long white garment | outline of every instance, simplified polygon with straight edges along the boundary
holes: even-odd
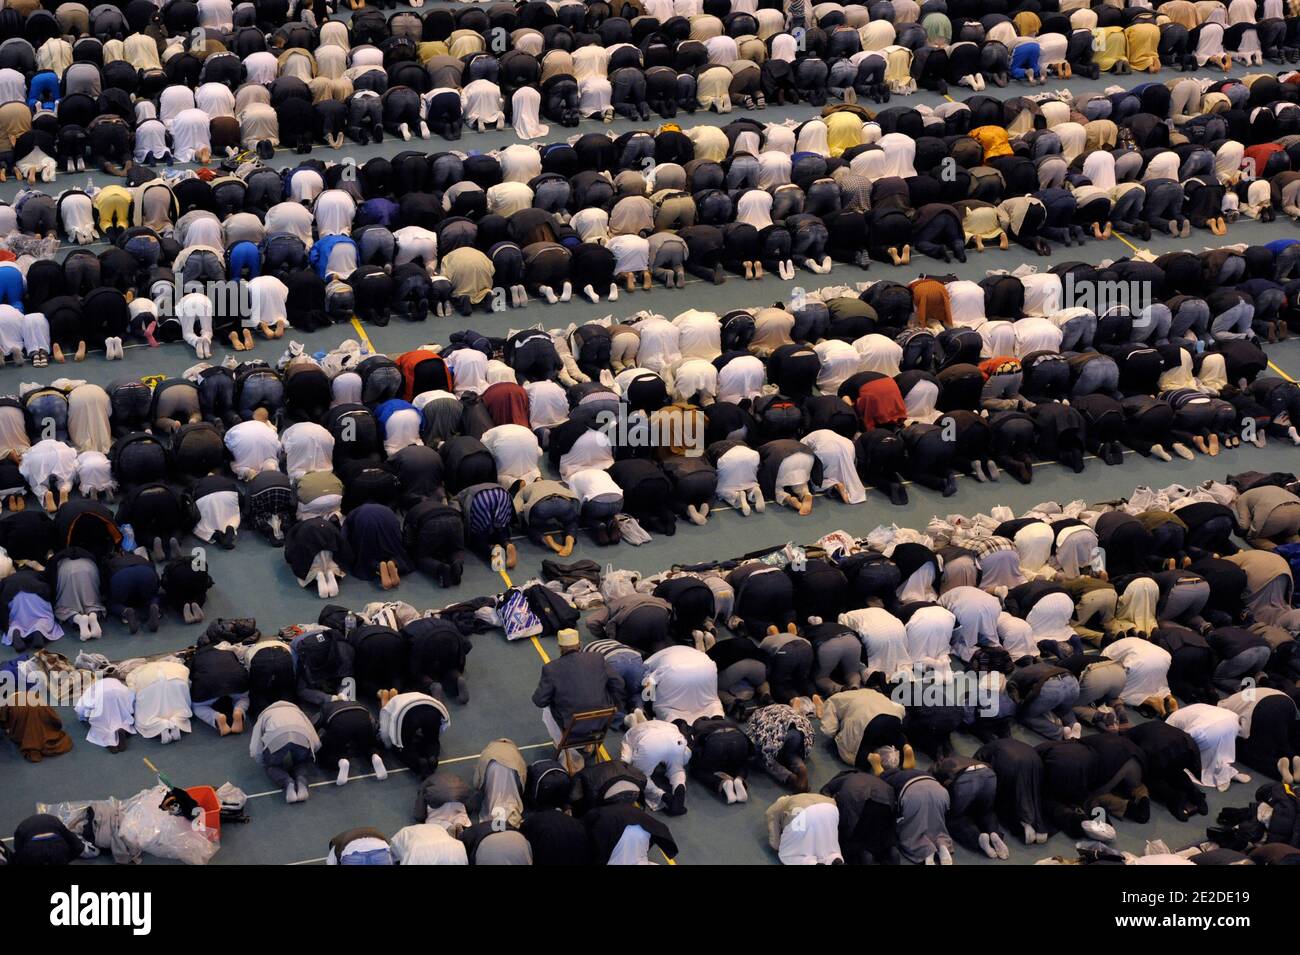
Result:
[[[977,328],[986,322],[984,291],[977,283],[969,280],[957,280],[947,284],[946,288],[948,292],[950,303],[950,310],[954,327]]]
[[[537,148],[519,143],[515,143],[495,153],[501,166],[504,180],[526,183],[542,174],[541,156]]]
[[[488,357],[479,351],[471,348],[459,348],[447,354],[445,359],[453,375],[455,393],[459,396],[469,392],[480,393],[488,386],[487,377]]]
[[[1115,625],[1117,629],[1136,629],[1145,634],[1151,633],[1158,625],[1156,611],[1159,600],[1159,587],[1155,580],[1149,577],[1139,577],[1130,582],[1118,599],[1115,614]]]
[[[1172,694],[1168,682],[1168,671],[1173,659],[1169,652],[1144,639],[1137,637],[1125,637],[1102,649],[1101,654],[1124,665],[1127,675],[1121,699],[1126,705],[1139,706],[1151,697],[1163,698]]]
[[[486,79],[479,79],[468,84],[461,92],[463,117],[468,126],[478,123],[493,124],[504,119],[503,98],[498,85]]]
[[[737,203],[736,222],[752,226],[759,231],[773,225],[771,214],[773,199],[771,193],[761,189],[751,189],[741,195]]]
[[[1026,617],[1034,632],[1036,639],[1063,642],[1069,641],[1076,634],[1070,623],[1075,609],[1073,601],[1067,593],[1056,592],[1045,596],[1036,602]]]
[[[757,474],[761,459],[758,451],[745,445],[738,444],[728,450],[717,460],[716,467],[718,480],[716,494],[720,500],[728,501],[740,493],[749,493],[758,489]]]
[[[158,118],[166,125],[170,126],[175,118],[184,111],[194,109],[196,105],[194,92],[188,87],[183,85],[172,85],[163,89],[159,97],[159,105]]]
[[[632,866],[655,865],[649,858],[651,839],[650,834],[640,825],[627,825],[621,834],[606,864],[613,866]]]
[[[829,865],[843,859],[838,838],[839,830],[839,808],[832,802],[818,802],[809,805],[798,811],[781,833],[778,855],[783,865]]]
[[[390,415],[384,423],[384,444],[386,453],[391,456],[406,447],[423,443],[420,432],[423,419],[419,411],[412,407],[399,410]]]
[[[281,434],[281,441],[286,461],[286,469],[289,476],[295,482],[308,473],[319,471],[330,471],[333,467],[332,457],[335,441],[331,433],[323,426],[314,422],[300,422],[289,427]]]
[[[778,493],[783,489],[790,488],[800,488],[809,484],[816,462],[814,456],[807,452],[795,451],[782,459],[778,465],[774,485]]]
[[[166,140],[168,131],[165,125],[158,119],[149,119],[138,125],[135,130],[134,157],[135,161],[143,163],[148,161],[146,157],[153,156],[155,161],[171,152]]]
[[[550,126],[540,122],[539,116],[541,97],[540,92],[533,86],[524,86],[517,90],[512,97],[513,124],[516,135],[521,139],[525,140],[543,137],[549,133]]]
[[[1021,528],[1016,534],[1013,541],[1019,554],[1021,571],[1025,576],[1032,579],[1054,577],[1054,571],[1049,564],[1054,536],[1051,526],[1039,520]]]
[[[595,468],[587,468],[572,473],[567,480],[568,486],[583,504],[598,499],[609,500],[622,499],[624,493],[607,471]]]
[[[271,206],[266,215],[265,224],[267,236],[283,232],[294,236],[301,240],[305,248],[310,250],[314,240],[313,216],[311,211],[299,201],[287,201]],[[300,178],[295,176],[293,182]]]
[[[85,383],[69,391],[67,402],[68,412],[68,430],[71,441],[78,452],[90,451],[109,452],[113,441],[109,419],[111,411],[111,403],[108,395],[100,385]]]
[[[408,826],[398,831],[390,840],[393,857],[401,866],[468,866],[467,852],[463,842],[453,837],[446,829],[433,821]]]
[[[492,455],[497,465],[498,479],[502,486],[508,488],[518,480],[528,484],[542,477],[539,465],[541,450],[537,437],[529,428],[515,424],[503,424],[487,430],[482,436],[482,442]]]
[[[315,219],[319,235],[323,238],[329,235],[348,235],[351,231],[356,208],[354,200],[346,191],[335,189],[323,191],[317,198],[314,205]]]
[[[585,77],[579,80],[579,109],[581,116],[592,117],[598,115],[603,117],[607,112],[612,110],[612,85],[608,79],[602,76]]]
[[[803,440],[814,452],[823,469],[823,481],[813,490],[826,491],[838,484],[845,489],[848,504],[860,504],[866,501],[866,489],[857,472],[855,446],[851,440],[829,429],[820,429],[807,434]]]
[[[674,398],[684,401],[690,401],[698,395],[712,397],[716,395],[718,372],[711,362],[702,358],[683,360],[672,369],[671,393]]]
[[[1045,317],[1026,317],[1012,323],[1014,328],[1016,343],[1015,355],[1020,358],[1037,351],[1059,352],[1063,337],[1063,330],[1053,320]]]
[[[881,334],[872,333],[855,340],[852,344],[862,357],[860,370],[875,372],[891,377],[897,376],[900,371],[903,349],[898,343]]]
[[[766,369],[761,359],[751,354],[733,359],[719,370],[717,400],[722,401],[736,402],[757,397],[761,392],[766,380]]]
[[[196,155],[203,150],[210,150],[210,120],[207,114],[200,109],[192,108],[179,113],[169,124],[173,141],[173,156],[178,163],[189,163],[195,161]]]
[[[997,631],[998,641],[1011,657],[1012,661],[1027,657],[1039,657],[1039,652],[1032,629],[1028,622],[1004,611],[997,616]]]
[[[945,670],[950,667],[949,659],[956,621],[955,615],[943,606],[928,606],[917,609],[909,619],[905,627],[909,655],[914,664],[922,664],[929,668]]]
[[[47,490],[70,490],[75,476],[77,452],[71,446],[51,437],[37,443],[25,452],[19,465],[19,472],[33,492],[40,496]]]
[[[250,304],[250,316],[246,324],[255,327],[264,324],[270,327],[288,326],[287,303],[288,287],[278,278],[268,273],[251,279],[247,285]]]
[[[715,312],[690,309],[676,316],[671,323],[678,329],[677,347],[680,355],[684,358],[697,358],[711,361],[721,355],[721,324],[719,316]]]
[[[118,742],[117,733],[121,731],[135,735],[135,695],[119,678],[105,677],[98,680],[86,689],[75,704],[75,711],[79,719],[88,723],[87,742],[104,747],[116,746]]]
[[[614,460],[611,443],[608,436],[601,429],[589,429],[575,441],[572,447],[561,457],[559,468],[562,479],[567,481],[574,472],[589,468],[606,469],[612,466]]]
[[[1222,790],[1227,788],[1237,774],[1237,770],[1233,763],[1236,757],[1236,743],[1239,726],[1237,715],[1230,710],[1209,704],[1199,703],[1182,707],[1167,718],[1165,722],[1188,733],[1196,743],[1201,752],[1201,785]]]
[[[817,387],[823,394],[835,394],[842,383],[858,371],[861,361],[861,356],[851,344],[837,339],[825,339],[814,346],[820,362],[820,367],[817,380]]]
[[[886,680],[892,680],[898,673],[910,673],[912,662],[905,625],[896,617],[882,608],[869,607],[842,613],[838,620],[840,624],[854,630],[862,641],[866,654],[867,674],[882,673]]]
[[[661,317],[655,316],[639,321],[635,327],[640,337],[640,343],[637,355],[638,363],[643,370],[648,370],[658,374],[682,357],[679,344],[679,331],[676,325]]]
[[[264,470],[276,470],[281,449],[280,441],[274,426],[267,422],[254,419],[234,425],[225,434],[225,443],[233,458],[231,467],[237,477],[245,480]]]
[[[813,153],[825,157],[829,157],[828,131],[825,123],[818,118],[807,122],[799,129],[796,147],[796,152],[804,152]]]
[[[238,529],[240,525],[240,498],[237,490],[212,492],[197,498],[195,502],[199,518],[192,532],[200,540],[211,542],[217,535],[228,527]]]
[[[903,603],[934,601],[937,597],[935,589],[936,569],[933,562],[927,561],[915,570],[897,589],[897,595]]]
[[[646,686],[652,689],[651,696],[655,718],[671,722],[680,719],[690,723],[703,716],[723,716],[724,712],[718,696],[716,664],[704,653],[690,646],[676,645],[659,651],[645,661]]]
[[[196,107],[207,113],[211,118],[226,117],[234,118],[235,114],[235,99],[233,94],[225,84],[215,82],[203,83],[195,92],[194,99]]]
[[[957,586],[940,595],[939,604],[952,613],[953,623],[950,643],[955,653],[965,661],[969,661],[977,646],[998,644],[999,640],[998,622],[1001,611],[1001,604],[998,598],[976,587],[970,586]],[[909,641],[911,633],[909,620]]]
[[[886,174],[906,179],[917,175],[913,162],[916,151],[916,141],[909,136],[899,133],[890,133],[881,137],[879,145],[885,153],[888,163]]]
[[[534,429],[554,427],[568,418],[569,408],[564,389],[555,381],[545,380],[534,382],[528,382],[523,385],[529,400],[529,424]]]
[[[907,423],[919,422],[929,424],[937,420],[942,414],[936,409],[940,391],[937,382],[924,379],[915,382],[904,397],[907,413]]]
[[[146,740],[158,737],[166,729],[188,734],[191,727],[190,720],[192,715],[188,668],[179,662],[165,660],[143,664],[127,676],[127,685],[135,694],[135,724],[137,733]]]

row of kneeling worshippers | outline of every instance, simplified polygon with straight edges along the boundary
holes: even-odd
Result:
[[[807,297],[800,308],[638,317],[630,323],[591,323],[565,333],[528,329],[501,341],[463,330],[444,348],[424,347],[394,357],[365,354],[354,341],[318,358],[291,346],[276,365],[254,360],[232,368],[204,362],[153,387],[136,379],[102,386],[63,378],[0,403],[0,490],[9,513],[0,523],[0,542],[17,574],[8,604],[70,547],[80,548],[78,568],[97,569],[95,593],[45,606],[88,638],[105,616],[157,626],[160,600],[191,622],[199,620],[211,577],[185,571],[185,536],[232,549],[245,522],[283,548],[296,578],[329,599],[347,574],[391,588],[416,569],[445,586],[458,584],[468,552],[518,560],[512,536],[519,528],[537,545],[568,557],[583,525],[600,545],[674,531],[679,518],[702,524],[720,503],[750,514],[771,502],[808,513],[822,490],[851,505],[866,501],[869,486],[902,504],[908,480],[951,495],[959,474],[996,481],[1004,470],[1027,484],[1036,461],[1058,461],[1078,472],[1090,452],[1112,466],[1129,450],[1166,460],[1296,437],[1300,387],[1265,373],[1267,357],[1252,335],[1247,294],[1230,288],[1233,305],[1183,294],[1146,310],[1162,322],[1069,309],[1041,315],[1061,277],[1046,274],[954,282],[875,283],[857,297],[835,288]],[[1244,272],[1257,249],[1171,257],[1164,265],[1179,282]],[[1240,515],[1237,524],[1248,538],[1286,543],[1289,525]],[[977,327],[945,327],[950,312],[972,320],[987,298],[990,313],[1025,317],[984,319]],[[125,570],[117,597],[98,601],[115,561]],[[1248,323],[1244,332],[1227,331],[1209,301]],[[1160,264],[1127,263],[1166,281]],[[94,498],[117,494],[116,512]],[[1271,280],[1250,279],[1264,299]],[[893,340],[873,327],[903,329]],[[57,572],[45,582],[62,595]],[[45,506],[27,510],[29,493]]]
[[[208,358],[217,339],[246,350],[256,329],[273,338],[290,326],[308,331],[356,316],[373,323],[519,308],[537,296],[554,303],[579,295],[597,301],[653,286],[683,288],[688,274],[705,281],[831,271],[835,262],[907,264],[913,251],[943,261],[966,260],[968,249],[1015,242],[1040,253],[1120,232],[1146,241],[1154,231],[1186,236],[1194,226],[1222,236],[1233,219],[1300,215],[1290,132],[1300,120],[1299,85],[1262,75],[1210,84],[1190,79],[1079,99],[999,100],[981,96],[935,109],[889,108],[874,116],[853,105],[794,126],[739,120],[727,126],[588,135],[539,148],[519,143],[485,155],[405,153],[356,165],[309,160],[282,172],[253,162],[224,177],[161,179],[146,165],[132,171],[128,185],[50,195],[26,190],[0,217],[16,234],[15,259],[0,264],[0,346],[6,358],[40,364],[100,348],[120,358],[124,340],[152,344],[182,340]],[[40,237],[58,232],[78,243],[109,237],[105,252],[75,249],[61,262],[49,257]],[[1267,248],[1289,264],[1267,275],[1290,274],[1292,239],[1278,239]],[[217,298],[210,289],[231,282],[240,294]]]
[[[1043,504],[1018,517],[1009,511],[931,522],[923,531],[884,527],[860,540],[838,531],[808,546],[647,577],[586,564],[551,566],[548,578],[598,589],[585,646],[574,628],[557,631],[558,655],[543,668],[532,700],[557,743],[577,713],[610,707],[622,736],[616,760],[595,763],[572,751],[527,766],[511,743],[496,742],[480,758],[472,789],[440,767],[439,737],[450,721],[449,700],[468,701],[465,665],[472,633],[487,627],[495,597],[423,614],[403,603],[325,608],[317,621],[264,637],[252,621],[219,621],[179,656],[107,666],[81,703],[91,742],[121,750],[132,733],[174,742],[196,714],[223,735],[250,732],[250,751],[292,804],[306,798],[316,766],[341,785],[358,758],[382,779],[387,748],[423,779],[415,822],[443,827],[391,841],[369,829],[336,846],[339,863],[352,852],[383,852],[409,840],[446,852],[445,835],[461,836],[470,857],[490,829],[497,848],[513,861],[645,861],[651,844],[674,849],[653,812],[686,813],[690,777],[730,804],[748,802],[755,769],[791,791],[767,811],[771,847],[784,862],[951,862],[954,843],[995,858],[1009,858],[1009,834],[1036,846],[1056,832],[1104,842],[1114,838],[1113,819],[1145,823],[1160,806],[1184,822],[1207,811],[1205,791],[1248,782],[1247,769],[1289,784],[1297,770],[1295,637],[1300,617],[1292,602],[1300,502],[1280,485],[1285,476],[1250,474],[1196,488],[1139,489],[1117,505]],[[816,720],[845,770],[816,794],[809,792]],[[619,820],[595,857],[578,851],[592,836],[587,812],[603,807]],[[1230,845],[1285,842],[1274,830],[1259,834],[1242,819]],[[960,756],[952,743],[959,733],[983,744],[973,757]],[[1278,539],[1234,528],[1255,524]],[[1281,799],[1267,783],[1257,799]]]
[[[587,120],[674,118],[679,111],[761,109],[767,102],[824,105],[830,97],[849,103],[962,84],[976,90],[1014,80],[1042,84],[1047,76],[1180,69],[1294,61],[1300,48],[1300,27],[1279,2],[1262,5],[1172,0],[1153,10],[1141,4],[1063,10],[1054,3],[980,4],[879,0],[868,5],[818,4],[813,11],[723,0],[612,5],[602,2],[495,4],[490,7],[385,14],[373,9],[318,24],[312,4],[171,0],[160,7],[139,2],[110,10],[69,3],[59,11],[14,9],[3,26],[0,168],[34,182],[93,163],[119,176],[130,163],[205,162],[245,148],[269,159],[278,146],[307,152],[315,142],[340,148],[346,138],[362,145],[388,136],[459,139],[464,126],[480,130],[512,124],[521,139],[547,135],[546,120],[568,128]]]
[[[1055,833],[1109,843],[1115,819],[1145,824],[1159,805],[1183,822],[1208,812],[1205,791],[1251,781],[1240,766],[1288,784],[1299,770],[1294,645],[1300,617],[1292,604],[1295,537],[1241,550],[1233,540],[1203,533],[1277,497],[1279,476],[1242,475],[1237,484],[1139,491],[1116,507],[1047,503],[1017,518],[1009,511],[930,523],[924,532],[883,527],[861,541],[839,531],[794,554],[780,551],[648,577],[606,575],[601,585],[611,596],[586,620],[593,639],[584,646],[575,631],[559,631],[560,656],[545,666],[533,700],[557,742],[575,714],[610,706],[625,729],[619,759],[645,778],[645,806],[673,815],[686,812],[687,780],[694,778],[729,804],[748,801],[754,768],[790,790],[767,810],[771,847],[787,864],[848,862],[950,863],[954,843],[993,858],[1009,858],[1008,834],[1038,845]],[[817,793],[809,792],[809,763],[815,751],[815,720],[837,758],[850,766]],[[974,736],[983,746],[969,758],[953,747],[954,734]],[[1295,842],[1291,831],[1252,842]]]

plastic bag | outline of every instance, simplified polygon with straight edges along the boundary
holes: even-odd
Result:
[[[164,859],[172,859],[193,865],[206,865],[220,848],[214,833],[202,826],[202,818],[192,821],[170,814],[159,808],[168,790],[161,785],[141,792],[124,803],[119,827],[122,838],[129,844],[138,847],[142,852]]]
[[[607,564],[601,580],[600,589],[602,595],[607,603],[619,597],[627,596],[636,592],[636,587],[641,575],[635,571],[614,568],[612,564]]]

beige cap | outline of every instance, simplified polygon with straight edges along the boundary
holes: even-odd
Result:
[[[558,646],[562,649],[568,649],[580,646],[580,638],[577,629],[567,628],[559,631],[557,635]]]

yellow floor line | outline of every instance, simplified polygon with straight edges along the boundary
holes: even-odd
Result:
[[[1112,237],[1117,239],[1126,245],[1135,252],[1142,252],[1147,250],[1141,249],[1130,242],[1123,236],[1118,234],[1117,232],[1112,232]]]
[[[368,335],[359,319],[353,316],[351,323],[360,338],[371,354],[378,354],[377,350]]]
[[[544,664],[551,662],[551,659],[540,641],[536,636],[531,636],[531,642]],[[611,757],[603,744],[599,748],[599,754],[602,761],[610,761]],[[513,587],[511,579],[503,568],[499,573],[508,588]],[[668,865],[676,865],[675,860],[667,856],[661,849],[661,853]]]
[[[1287,381],[1293,383],[1297,383],[1295,378],[1294,378],[1271,360],[1269,360],[1268,365],[1271,369]]]

